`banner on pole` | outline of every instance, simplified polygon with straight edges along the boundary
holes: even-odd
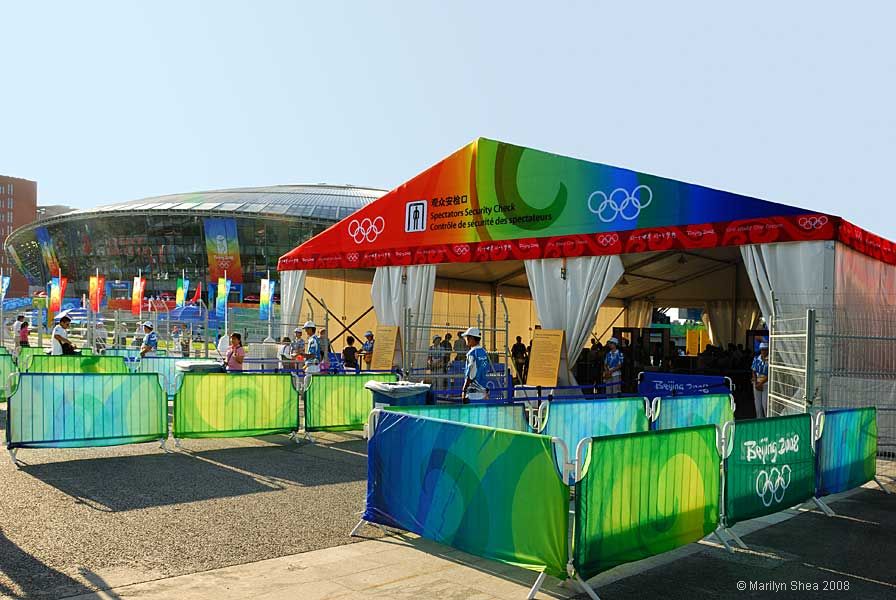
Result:
[[[139,315],[141,312],[141,308],[145,287],[146,279],[142,277],[135,277],[133,281],[131,312],[134,315]]]
[[[52,239],[46,227],[36,227],[35,234],[44,261],[50,273],[59,273],[60,269]]]
[[[91,309],[94,313],[98,313],[100,310],[105,289],[105,276],[101,275],[91,276],[89,280],[89,300]]]
[[[60,276],[51,278],[51,287],[49,311],[52,314],[60,311],[62,306],[62,302],[67,284],[67,278]]]
[[[219,277],[216,293],[216,316],[223,318],[226,314],[227,300],[230,292],[231,280]]]
[[[259,303],[259,319],[266,322],[270,317],[271,313],[271,307],[272,299],[276,282],[274,280],[266,279],[262,279],[261,282],[260,298]]]
[[[242,274],[236,220],[227,218],[206,218],[204,222],[204,228],[209,269],[209,278],[214,279],[223,277],[226,270],[232,282],[242,283]]]
[[[176,309],[185,306],[185,300],[189,285],[189,280],[184,278],[178,278],[177,284],[176,297],[175,299],[176,303]]]
[[[5,299],[9,287],[10,281],[10,276],[4,275],[0,281],[0,300]]]
[[[200,281],[196,286],[196,291],[195,289],[194,295],[191,300],[191,303],[197,303],[201,300],[202,284]]]

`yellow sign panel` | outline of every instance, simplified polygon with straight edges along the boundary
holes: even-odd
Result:
[[[700,334],[699,330],[693,329],[688,329],[686,333],[686,354],[690,356],[695,356],[699,354],[700,350]]]
[[[561,360],[566,358],[565,334],[563,330],[534,329],[530,355],[528,375],[526,382],[527,386],[555,387],[557,383]]]
[[[370,367],[372,370],[383,371],[391,371],[394,365],[396,350],[400,350],[399,326],[377,326],[372,361]]]

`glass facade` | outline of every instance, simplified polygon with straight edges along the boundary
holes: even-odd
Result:
[[[314,195],[290,193],[290,202],[273,194],[277,202],[271,202],[269,193],[231,191],[193,194],[186,206],[175,202],[153,202],[149,199],[128,204],[77,212],[35,223],[15,231],[6,241],[6,246],[32,286],[44,286],[51,276],[49,264],[54,258],[69,281],[67,296],[86,294],[89,277],[98,271],[109,281],[131,281],[140,271],[147,280],[146,295],[174,292],[182,271],[191,282],[209,282],[209,254],[216,252],[216,240],[206,241],[207,220],[232,220],[236,226],[236,241],[224,241],[225,254],[238,248],[242,282],[241,295],[259,295],[261,281],[268,271],[276,272],[279,257],[381,194],[378,190],[364,190],[367,194],[338,195],[341,202],[328,202],[328,197],[314,186],[303,186],[316,189]],[[228,196],[223,203],[206,202],[209,196]],[[297,207],[307,216],[289,215]]]

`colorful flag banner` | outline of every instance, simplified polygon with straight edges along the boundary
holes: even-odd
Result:
[[[269,320],[271,313],[271,304],[276,281],[268,279],[261,279],[261,285],[259,307],[259,316],[260,320],[265,321]]]
[[[216,303],[216,316],[223,318],[226,314],[227,300],[229,295],[231,284],[231,280],[222,277],[218,279]]]
[[[49,313],[55,313],[61,310],[65,290],[67,283],[67,278],[61,276],[51,278],[51,287]]]
[[[200,281],[199,283],[197,283],[196,289],[194,295],[191,300],[191,303],[197,303],[201,300],[201,296],[202,284]]]
[[[94,313],[98,313],[100,310],[105,289],[105,276],[99,275],[95,276],[91,276],[89,280],[89,300],[91,309]]]
[[[145,287],[146,279],[142,277],[135,277],[133,281],[132,300],[131,311],[133,315],[139,315],[141,312],[141,308]]]
[[[177,282],[176,298],[175,299],[177,308],[183,307],[185,304],[185,298],[188,290],[189,284],[189,280],[184,278],[179,278]]]
[[[0,282],[0,300],[5,299],[9,287],[10,281],[10,276],[3,276]]]
[[[52,239],[46,227],[37,227],[35,230],[35,235],[45,263],[50,273],[54,272],[58,273],[60,270],[59,264],[56,256],[55,249]]]
[[[242,275],[236,219],[224,218],[208,218],[203,220],[209,269],[209,277],[213,279],[223,277],[226,272],[234,283],[242,283]]]

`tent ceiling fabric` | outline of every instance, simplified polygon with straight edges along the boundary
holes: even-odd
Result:
[[[481,263],[532,259],[647,253],[672,250],[692,251],[723,247],[805,241],[837,240],[880,260],[896,265],[896,246],[851,225],[834,216],[638,172],[549,153],[483,138],[479,138],[280,258],[279,270],[345,269],[453,263]]]

